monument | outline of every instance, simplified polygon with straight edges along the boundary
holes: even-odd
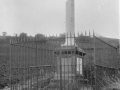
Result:
[[[74,45],[75,44],[74,40],[73,36],[74,38],[75,25],[74,12],[74,0],[68,0],[66,3],[66,41],[64,45]],[[72,37],[73,38],[68,38],[68,37]]]
[[[83,55],[84,57],[85,53],[81,48],[79,48],[75,42],[75,35],[74,37],[75,30],[75,26],[74,11],[74,0],[67,0],[66,5],[66,35],[65,42],[62,46],[61,44],[61,47],[56,49],[55,53],[57,56],[57,71],[55,77],[58,80],[71,80],[75,78],[76,74],[82,75],[83,74],[82,71]]]

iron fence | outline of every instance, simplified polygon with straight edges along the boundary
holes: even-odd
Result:
[[[105,42],[99,38],[95,36],[85,36],[77,34],[79,35],[77,36],[72,36],[60,37],[56,37],[48,38],[50,37],[32,38],[17,38],[11,39],[10,44],[10,66],[9,85],[11,90],[101,90],[105,85],[104,76],[107,75],[110,77],[115,77],[116,71],[118,66],[117,53],[117,48]],[[74,44],[73,42],[74,39]]]

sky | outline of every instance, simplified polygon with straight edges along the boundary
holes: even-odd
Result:
[[[8,35],[21,34],[19,33],[24,32],[28,34],[33,36],[38,33],[41,33],[47,35],[54,35],[66,32],[66,6],[65,4],[67,0],[0,0],[0,35],[2,35],[2,32],[7,32]],[[89,30],[92,34],[93,30],[99,35],[112,38],[119,38],[119,0],[75,0],[75,31],[76,33],[81,32],[85,33],[85,30],[88,34]]]

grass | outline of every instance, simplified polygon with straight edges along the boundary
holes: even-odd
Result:
[[[120,72],[117,73],[119,74],[113,77],[111,77],[106,74],[104,75],[103,79],[104,85],[102,82],[102,85],[101,90],[120,90],[120,76],[119,78]]]

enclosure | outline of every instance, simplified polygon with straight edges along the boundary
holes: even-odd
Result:
[[[117,52],[117,48],[107,43],[99,38],[95,36],[84,36],[80,35],[76,36],[74,34],[74,37],[59,37],[55,36],[51,38],[47,37],[37,38],[14,38],[10,40],[9,51],[7,52],[11,53],[9,55],[10,64],[9,62],[9,81],[7,85],[9,86],[11,90],[102,90],[103,85],[105,85],[104,78],[105,75],[108,75],[109,77],[113,77],[116,75],[118,66]],[[66,46],[66,52],[62,53],[62,49],[61,48],[65,42],[65,40],[71,39],[71,38],[75,39],[75,45],[74,43],[75,48],[69,50],[68,46],[70,45]],[[76,51],[76,47],[83,51],[85,53],[79,53]],[[56,50],[60,52],[58,56],[56,53]]]

